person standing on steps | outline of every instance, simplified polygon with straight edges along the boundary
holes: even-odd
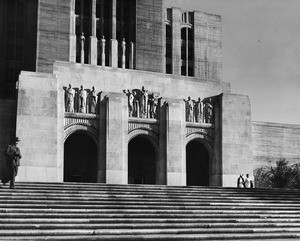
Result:
[[[245,182],[243,176],[243,174],[240,174],[239,178],[237,180],[237,187],[240,188],[244,188],[245,186]]]
[[[21,154],[19,147],[17,146],[19,141],[20,141],[18,137],[16,137],[12,142],[12,143],[7,146],[6,149],[5,154],[7,158],[6,164],[8,168],[8,172],[5,178],[3,179],[2,180],[3,185],[4,185],[10,181],[10,188],[14,188],[15,181],[15,177],[16,177],[18,172],[18,168],[20,164]]]
[[[245,188],[254,188],[254,184],[250,177],[249,178],[249,174],[246,174],[245,183]]]

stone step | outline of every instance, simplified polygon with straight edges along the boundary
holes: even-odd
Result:
[[[112,218],[86,218],[82,217],[78,218],[62,218],[62,217],[47,219],[49,218],[35,218],[37,217],[29,218],[11,218],[7,217],[4,219],[0,219],[0,223],[19,223],[42,224],[40,223],[49,224],[57,224],[55,223],[64,224],[77,224],[81,223],[110,224],[125,224],[132,223],[130,224],[149,223],[203,223],[226,223],[249,224],[263,224],[274,223],[272,224],[281,223],[300,223],[299,218],[257,218],[229,219],[225,217],[221,218],[199,218],[195,217],[185,218],[178,218],[174,217],[168,218],[124,218],[120,219]]]
[[[161,228],[166,229],[176,228],[181,229],[185,228],[214,229],[233,229],[250,228],[254,229],[259,228],[274,228],[278,229],[285,228],[300,228],[300,223],[227,223],[197,223],[193,222],[187,223],[152,223],[113,223],[109,224],[105,223],[76,223],[76,229],[119,229],[117,230],[126,229],[157,229]],[[60,223],[30,223],[23,221],[27,223],[1,223],[1,229],[9,230],[13,229],[14,230],[39,229],[39,230],[50,229],[73,229],[75,224],[69,223],[64,224]]]
[[[187,211],[188,210],[192,211],[195,210],[251,210],[274,210],[274,207],[270,206],[271,205],[265,206],[240,206],[232,204],[233,205],[216,205],[208,204],[210,205],[188,206],[181,206],[167,205],[163,206],[155,205],[157,206],[149,205],[105,205],[101,204],[97,205],[82,204],[78,205],[74,204],[73,205],[65,204],[60,204],[54,203],[48,204],[43,203],[35,204],[31,203],[27,204],[20,204],[18,203],[14,204],[10,203],[2,204],[0,202],[0,209],[5,209],[22,208],[51,209],[64,209],[68,210],[71,209],[82,209],[87,210],[91,209],[110,210],[115,209],[122,210],[126,209],[127,210],[133,210],[137,209],[146,210],[155,210],[159,211],[174,210],[179,210],[177,211],[183,210]],[[299,211],[300,209],[299,207],[287,206],[276,206],[275,209],[284,211],[285,210]]]
[[[186,240],[184,241],[215,240],[231,240],[242,241],[247,240],[258,241],[265,240],[263,241],[278,240],[282,241],[293,240],[299,240],[300,235],[297,231],[296,233],[271,233],[267,234],[263,233],[239,234],[231,234],[233,233],[225,234],[158,234],[160,235],[155,234],[123,235],[97,235],[75,236],[71,235],[65,236],[57,236],[53,235],[49,236],[37,237],[32,236],[28,237],[24,236],[10,237],[2,237],[2,240],[40,240],[55,241],[59,240],[64,241],[85,241],[89,240],[94,241],[98,240],[113,241],[137,241],[146,240],[151,241],[156,240],[163,241]]]
[[[300,215],[300,212],[296,210],[241,210],[237,209],[221,210],[207,209],[205,206],[202,210],[197,209],[193,210],[181,209],[168,210],[150,209],[106,209],[94,208],[86,209],[82,208],[78,209],[52,208],[35,208],[35,209],[30,206],[27,208],[0,208],[0,213],[59,213],[57,214],[64,213],[71,213],[75,214],[76,213],[80,214],[89,213],[97,214],[114,213],[120,213],[127,214],[125,213],[136,214],[142,213],[145,214],[178,214],[182,213],[191,214],[237,214],[235,213],[244,214],[295,214]]]
[[[252,194],[259,193],[257,194],[271,195],[275,196],[282,195],[288,196],[289,195],[295,195],[299,197],[299,193],[295,190],[289,189],[261,189],[257,188],[253,189],[224,188],[216,187],[200,187],[182,186],[184,187],[178,186],[152,185],[117,185],[93,183],[30,183],[17,183],[17,187],[22,188],[28,189],[32,188],[37,189],[44,189],[53,190],[57,189],[62,190],[83,190],[87,191],[91,190],[106,190],[113,191],[111,190],[124,191],[129,190],[130,192],[135,191],[139,192],[148,191],[152,191],[158,192],[163,191],[172,192],[176,191],[182,193],[186,192],[191,194],[195,193],[208,192],[219,193],[225,195],[228,193],[245,194],[249,193]]]
[[[5,187],[0,189],[0,240],[201,240],[248,240],[300,239],[300,196],[298,192],[291,190],[270,190],[204,187],[177,187],[146,185],[117,185],[70,183],[17,183],[17,188],[12,190]]]
[[[238,219],[247,219],[251,218],[264,219],[278,219],[282,218],[287,219],[295,219],[300,218],[299,214],[293,215],[295,214],[242,214],[238,213],[234,214],[192,214],[194,215],[184,213],[176,214],[148,214],[138,213],[130,214],[114,213],[110,214],[109,212],[105,214],[101,214],[101,218],[112,219],[127,219],[134,218],[138,219],[145,218],[188,218],[192,216],[194,218],[217,218]],[[3,218],[50,218],[48,219],[56,218],[85,218],[90,219],[99,217],[99,214],[83,213],[85,214],[63,213],[0,213],[0,219]]]
[[[146,199],[150,201],[182,201],[191,202],[195,201],[199,202],[212,201],[234,202],[247,203],[255,201],[259,202],[270,203],[285,203],[300,204],[299,198],[291,199],[286,198],[284,199],[280,198],[280,199],[269,197],[246,197],[248,198],[235,197],[213,196],[214,195],[204,196],[185,196],[173,194],[169,195],[145,194],[141,195],[130,193],[125,194],[109,193],[110,194],[98,192],[97,194],[82,194],[52,193],[46,193],[48,192],[41,193],[31,192],[33,193],[15,192],[3,192],[1,189],[0,196],[0,201],[4,200],[64,200],[68,200],[72,197],[72,200],[87,200],[91,201],[112,200],[120,199],[128,201],[133,200],[137,201],[141,200]]]
[[[256,234],[265,233],[289,233],[287,232],[297,233],[300,235],[300,227],[277,228],[279,227],[267,228],[236,228],[232,229],[212,228],[175,228],[177,229],[172,228],[152,229],[146,228],[138,229],[140,228],[122,229],[81,229],[77,228],[65,229],[58,229],[42,230],[37,226],[33,229],[29,229],[9,230],[0,230],[0,237],[5,236],[45,236],[54,235],[58,236],[73,235],[73,236],[80,235],[137,235],[141,234],[145,235],[154,234],[171,234],[175,235],[180,234],[215,234],[220,233],[224,234],[228,233],[235,234],[249,234],[258,233]]]
[[[184,207],[187,209],[195,209],[200,208],[204,206],[230,206],[255,207],[259,206],[263,207],[266,206],[270,206],[274,208],[281,207],[286,207],[287,204],[283,203],[276,203],[254,202],[248,203],[222,202],[197,202],[175,201],[168,201],[162,202],[158,200],[152,201],[148,201],[147,199],[135,201],[117,200],[96,201],[86,200],[76,200],[71,199],[58,201],[45,199],[46,200],[1,200],[0,208],[3,208],[3,204],[7,207],[11,207],[15,205],[42,205],[47,208],[49,204],[53,206],[58,205],[66,205],[71,208],[78,205],[86,205],[93,206],[94,209],[96,206],[104,208],[142,208],[159,209],[166,208],[164,209],[173,208],[180,208]],[[299,209],[300,204],[288,204],[289,207],[293,207]]]

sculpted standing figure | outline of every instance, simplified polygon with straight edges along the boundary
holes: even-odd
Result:
[[[19,141],[20,141],[18,137],[16,137],[11,144],[9,144],[6,148],[5,154],[7,158],[6,163],[7,168],[8,166],[8,172],[6,178],[2,179],[2,182],[4,186],[7,182],[10,182],[10,188],[14,188],[15,181],[15,177],[16,177],[18,172],[18,168],[20,165],[20,159],[22,158],[20,150],[18,146],[17,146]]]
[[[194,103],[189,96],[187,100],[184,100],[186,104],[186,121],[189,122],[193,122],[194,114]]]
[[[206,103],[205,101],[205,122],[208,123],[213,123],[213,107],[211,102],[211,98],[210,97]]]
[[[131,93],[128,89],[126,93],[125,89],[123,92],[127,95],[128,99],[128,105],[129,117],[132,117],[133,116],[134,106],[134,97],[133,93]]]
[[[142,87],[142,91],[141,89],[142,95],[142,104],[141,108],[142,112],[142,117],[145,118],[147,117],[148,109],[148,90],[145,89],[143,85]]]
[[[135,117],[140,117],[139,111],[140,113],[139,106],[139,97],[136,91],[133,91],[132,93],[134,98],[133,101],[133,111],[132,115]]]
[[[81,87],[79,91],[79,112],[81,113],[85,113],[86,111],[86,102],[87,94],[86,90],[83,89],[83,85],[81,85]]]
[[[69,84],[69,87],[66,92],[66,111],[69,112],[74,112],[74,104],[75,90],[73,89],[71,84]]]
[[[101,65],[104,66],[105,66],[105,43],[106,41],[104,36],[102,36],[101,42],[102,44],[101,45],[102,49],[101,54]]]
[[[94,86],[93,85],[92,90],[90,94],[90,109],[91,113],[96,114],[97,100],[97,93]]]
[[[80,39],[81,41],[81,63],[84,63],[84,55],[85,55],[84,51],[85,37],[83,32]]]
[[[203,116],[202,103],[200,98],[199,97],[197,102],[195,102],[195,121],[198,123],[202,123],[203,121]]]
[[[149,98],[149,104],[150,106],[149,110],[150,108],[149,112],[150,118],[156,118],[156,111],[158,103],[158,99],[153,95],[155,94],[151,94]]]

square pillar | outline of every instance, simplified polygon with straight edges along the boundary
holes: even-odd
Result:
[[[251,176],[253,172],[252,145],[252,131],[251,108],[250,101],[248,96],[233,94],[224,94],[221,95],[222,101],[222,150],[222,187],[236,187],[237,179],[240,173],[247,174],[248,172]]]
[[[181,20],[182,22],[181,17],[182,19],[181,9],[177,8],[172,8],[172,62],[173,74],[176,75],[181,75]]]
[[[118,66],[118,41],[115,39],[111,39],[110,42],[110,57],[109,59],[110,63],[110,67],[112,67],[117,68]]]
[[[185,114],[185,104],[183,100],[173,99],[168,99],[168,105],[166,113],[166,145],[167,167],[167,185],[171,185],[180,186],[186,185],[186,139]]]
[[[106,183],[113,184],[128,184],[128,145],[127,141],[128,137],[128,119],[127,102],[127,98],[125,94],[121,93],[108,93],[108,100],[107,106],[108,110],[107,112],[106,135]]]
[[[97,61],[98,49],[97,43],[98,43],[97,37],[94,36],[90,36],[90,44],[89,48],[90,46],[89,53],[89,60],[91,65],[97,65]]]

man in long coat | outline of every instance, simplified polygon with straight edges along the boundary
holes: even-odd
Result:
[[[4,185],[10,181],[10,188],[14,188],[15,181],[15,177],[16,177],[18,172],[18,168],[20,165],[21,153],[19,147],[17,147],[19,141],[20,141],[18,137],[16,137],[13,142],[13,143],[8,145],[6,149],[5,154],[7,158],[6,164],[8,168],[8,173],[6,177],[7,178],[2,179],[3,186]]]

